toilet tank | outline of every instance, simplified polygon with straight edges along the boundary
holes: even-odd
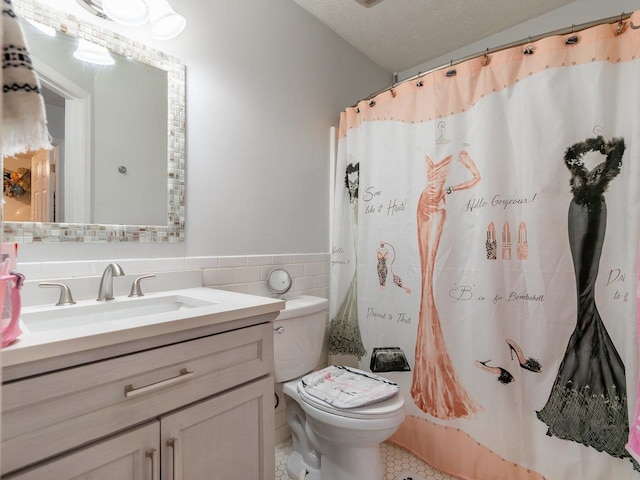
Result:
[[[286,300],[286,305],[274,322],[274,374],[276,383],[284,382],[301,376],[313,370],[317,365],[320,359],[325,333],[328,300],[323,298],[305,295]]]

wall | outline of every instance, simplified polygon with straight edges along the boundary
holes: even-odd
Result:
[[[630,12],[640,9],[640,0],[618,0],[611,2],[604,2],[600,0],[578,0],[565,6],[498,33],[427,62],[402,72],[398,76],[401,81],[417,74],[423,72],[446,65],[453,61],[490,49],[525,39],[529,36],[534,36],[608,17],[619,15],[624,12]]]
[[[163,71],[115,54],[116,63],[112,71],[109,67],[97,67],[94,82],[93,110],[94,114],[94,172],[92,223],[108,224],[121,223],[130,225],[166,223],[167,208],[166,165],[167,148],[165,139],[167,134],[167,104],[158,101],[167,97],[167,74]],[[158,139],[158,142],[141,142],[140,139]],[[119,165],[128,169],[125,174],[119,173]]]
[[[185,257],[190,256],[309,253],[328,252],[329,127],[338,124],[339,112],[346,106],[389,83],[391,75],[366,58],[291,0],[215,0],[204,2],[196,0],[171,0],[173,7],[188,19],[187,28],[180,36],[167,42],[149,41],[145,28],[120,28],[120,32],[177,57],[185,63],[187,74],[187,152],[186,241],[181,244],[118,244],[86,245],[26,244],[20,247],[20,258],[25,261],[52,261],[77,259]],[[55,9],[64,5],[76,9],[76,1],[47,0]]]

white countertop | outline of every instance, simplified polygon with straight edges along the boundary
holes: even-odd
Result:
[[[27,328],[23,329],[23,333],[16,342],[2,350],[2,366],[5,368],[114,345],[137,340],[230,322],[230,330],[234,321],[262,315],[269,315],[271,321],[286,304],[283,300],[202,287],[146,294],[144,298],[172,295],[180,295],[213,303],[205,305],[181,310],[107,321],[40,332],[29,332]],[[96,300],[82,300],[75,305],[55,307],[61,315],[72,310],[96,304]],[[25,314],[51,310],[51,306],[24,307],[21,313]],[[109,301],[110,304],[136,301],[125,296]]]

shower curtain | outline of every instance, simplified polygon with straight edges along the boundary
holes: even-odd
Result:
[[[478,480],[565,479],[595,480],[640,478],[630,431],[634,432],[638,374],[637,307],[640,153],[640,11],[630,19],[497,52],[411,80],[347,109],[341,116],[332,246],[330,354],[349,355],[363,369],[377,372],[401,385],[408,417],[391,439],[436,467],[461,478]]]

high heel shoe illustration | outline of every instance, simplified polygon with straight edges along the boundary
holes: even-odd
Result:
[[[521,368],[528,370],[532,372],[537,373],[541,372],[541,366],[540,362],[536,359],[532,358],[526,358],[523,353],[519,345],[514,341],[510,339],[505,339],[510,349],[511,357],[512,361],[514,352],[518,359]]]
[[[492,360],[488,360],[483,362],[476,360],[474,363],[477,367],[483,370],[493,374],[498,375],[498,382],[507,385],[515,380],[511,373],[504,369],[500,367],[489,366],[486,364]]]

